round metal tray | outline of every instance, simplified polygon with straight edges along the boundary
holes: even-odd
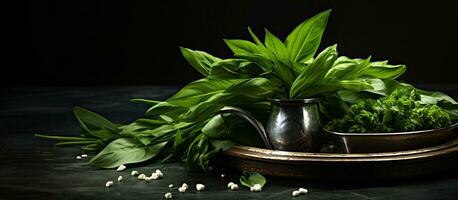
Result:
[[[431,174],[444,171],[458,167],[458,138],[446,143],[431,147],[413,150],[378,153],[357,153],[353,154],[333,153],[317,153],[295,152],[272,150],[265,149],[247,146],[235,146],[223,153],[226,155],[220,160],[227,166],[242,170],[259,172],[265,175],[272,176],[292,178],[315,179],[343,179],[347,180],[372,179],[385,179],[400,178]]]

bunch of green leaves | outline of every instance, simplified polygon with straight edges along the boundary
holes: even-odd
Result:
[[[365,59],[353,59],[338,55],[336,45],[328,47],[316,55],[331,11],[327,10],[306,20],[296,27],[283,41],[266,29],[264,43],[248,27],[248,31],[255,42],[239,39],[228,39],[224,40],[235,55],[231,58],[222,59],[205,52],[181,47],[181,52],[186,61],[204,77],[192,82],[164,101],[137,99],[132,100],[151,106],[146,112],[144,117],[126,125],[112,123],[101,116],[81,108],[75,108],[74,112],[83,132],[80,137],[68,137],[36,135],[42,137],[61,141],[55,145],[80,145],[83,151],[99,152],[90,162],[100,168],[112,168],[123,164],[136,163],[152,160],[161,162],[176,161],[184,161],[189,169],[200,169],[207,170],[212,157],[238,143],[262,147],[262,142],[257,134],[249,124],[235,116],[228,114],[221,115],[217,112],[226,106],[237,106],[250,112],[263,122],[267,119],[270,107],[269,98],[298,98],[321,97],[320,110],[329,120],[348,113],[346,94],[357,94],[386,95],[388,91],[386,84],[382,87],[379,83],[389,83],[404,73],[407,68],[403,65],[392,65],[385,61],[371,61],[369,57]],[[443,104],[453,108],[455,104]],[[430,97],[429,101],[438,100]]]
[[[378,99],[365,99],[351,106],[349,112],[343,118],[331,120],[326,126],[327,129],[334,131],[356,133],[381,132],[397,132],[423,130],[444,128],[450,126],[452,122],[448,113],[435,104],[422,104],[421,95],[413,88],[398,88],[392,92],[389,96]]]

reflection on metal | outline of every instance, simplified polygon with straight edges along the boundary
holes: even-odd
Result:
[[[348,153],[358,153],[381,152],[398,151],[422,148],[441,144],[457,137],[457,134],[454,134],[454,129],[458,126],[458,122],[446,128],[430,130],[405,132],[383,133],[341,133],[324,130],[338,145],[339,149],[343,152]]]
[[[255,127],[268,149],[285,150],[296,151],[313,152],[319,150],[321,143],[321,134],[322,128],[318,106],[318,99],[290,99],[286,100],[272,99],[271,102],[271,113],[266,128],[251,114],[239,108],[233,107],[226,107],[219,111],[218,114],[227,113],[232,113],[245,119]]]
[[[267,123],[266,129],[270,140],[275,150],[281,150],[298,151],[311,152],[318,151],[321,144],[321,125],[320,116],[317,99],[302,99],[300,100],[272,100],[272,107],[270,117]]]
[[[266,175],[273,176],[293,178],[318,179],[340,179],[345,180],[358,179],[384,179],[408,177],[429,174],[451,169],[458,167],[458,138],[447,143],[436,146],[425,148],[412,150],[380,153],[318,153],[296,152],[273,150],[259,148],[246,146],[236,146],[226,151],[222,162],[228,166],[243,170],[260,172]]]

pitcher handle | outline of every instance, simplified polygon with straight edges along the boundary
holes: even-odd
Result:
[[[233,114],[242,118],[249,122],[250,124],[254,126],[263,141],[267,148],[273,150],[272,146],[269,139],[267,135],[267,133],[262,123],[257,120],[252,114],[240,108],[230,106],[226,106],[216,113],[221,114],[223,114],[228,113]]]

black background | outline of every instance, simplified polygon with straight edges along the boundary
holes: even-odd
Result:
[[[431,1],[364,1],[360,0],[344,1],[316,0],[250,1],[246,0],[200,1],[183,0],[167,1],[43,1],[38,1],[18,1],[14,7],[6,7],[11,13],[6,19],[7,23],[3,31],[11,35],[3,39],[12,45],[5,48],[7,55],[3,62],[1,80],[2,86],[75,85],[173,85],[184,84],[200,77],[182,58],[178,48],[180,46],[206,51],[218,57],[229,57],[231,53],[224,43],[223,38],[250,38],[245,28],[250,25],[258,35],[263,35],[263,28],[267,27],[272,32],[283,39],[297,25],[305,19],[329,8],[333,9],[320,49],[337,42],[340,54],[352,57],[365,57],[372,55],[374,60],[387,59],[394,63],[406,64],[409,70],[401,78],[407,82],[433,84],[458,84],[456,72],[457,65],[458,29],[457,8],[452,1],[439,0]]]

